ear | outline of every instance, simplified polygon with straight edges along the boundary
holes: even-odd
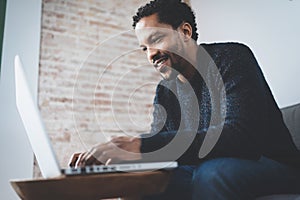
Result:
[[[192,32],[193,34],[192,27],[188,22],[183,22],[179,28],[180,28],[180,32],[182,33],[184,37],[184,41],[187,41],[191,39],[192,37]]]

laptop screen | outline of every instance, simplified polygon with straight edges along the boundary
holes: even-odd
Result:
[[[28,137],[32,148],[35,155],[42,174],[44,178],[55,177],[61,175],[61,171],[47,134],[43,125],[37,105],[34,103],[33,96],[31,95],[21,61],[18,55],[15,58],[15,79],[16,105]]]

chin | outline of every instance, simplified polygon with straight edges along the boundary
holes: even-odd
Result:
[[[163,73],[160,75],[164,78],[162,79],[169,80],[173,80],[177,78],[178,74],[179,73],[177,73],[172,70],[168,71],[164,73]]]

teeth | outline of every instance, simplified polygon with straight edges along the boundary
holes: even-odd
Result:
[[[167,58],[163,58],[162,60],[157,63],[157,66],[159,66],[167,60]]]
[[[160,65],[165,61],[163,60],[159,62],[158,65]]]

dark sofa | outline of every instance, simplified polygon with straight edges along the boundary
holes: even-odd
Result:
[[[289,130],[298,149],[300,150],[300,104],[296,104],[296,105],[291,106],[281,109],[283,116],[285,122]],[[300,193],[298,194],[292,194],[286,195],[288,194],[282,195],[274,195],[257,198],[256,200],[300,200]],[[300,189],[300,184],[299,187]]]

